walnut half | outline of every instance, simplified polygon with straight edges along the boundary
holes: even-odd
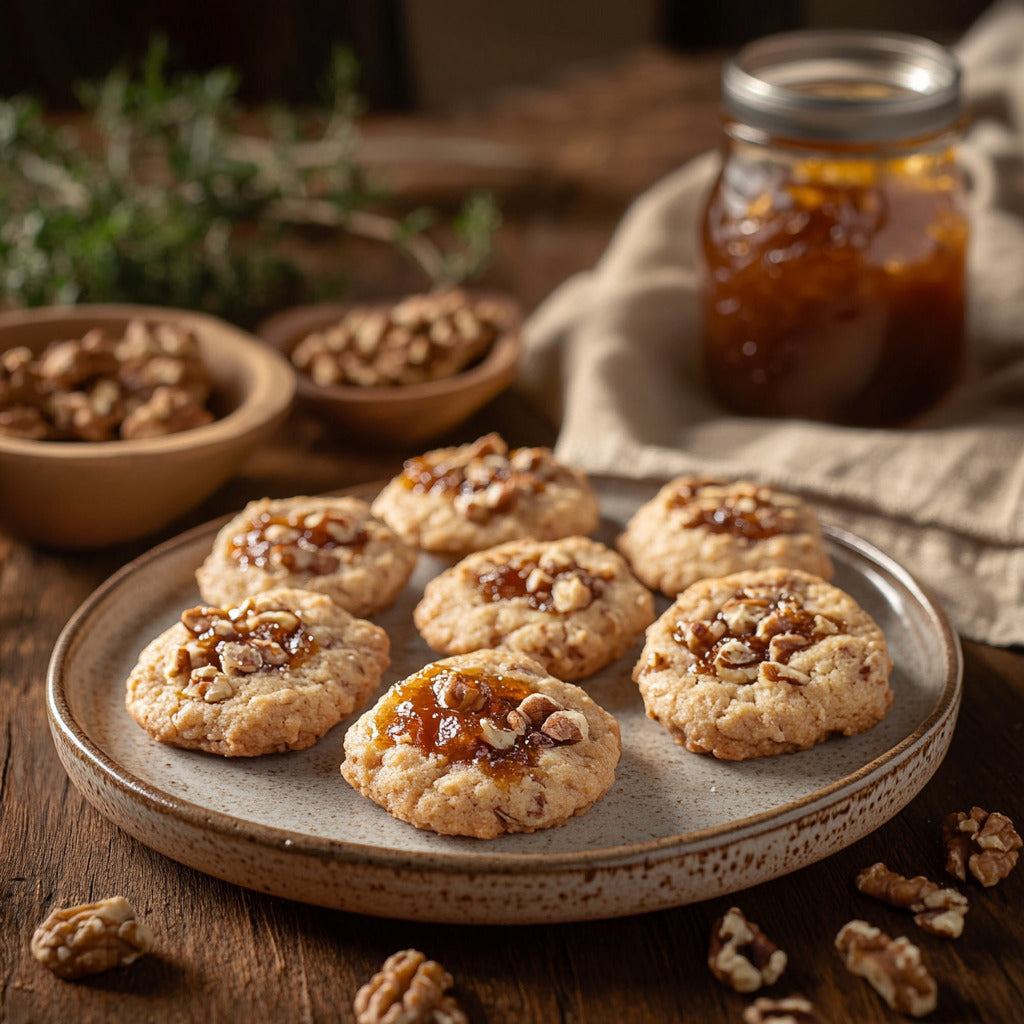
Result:
[[[116,896],[98,902],[53,910],[35,932],[29,945],[36,960],[61,978],[74,979],[131,963],[152,949],[154,939],[150,930],[137,919],[135,910],[123,896]]]
[[[729,985],[737,992],[747,993],[755,991],[763,985],[771,985],[782,975],[787,963],[787,954],[770,941],[756,924],[747,921],[741,910],[733,906],[717,921],[712,930],[708,959],[709,967],[716,978]]]
[[[909,1016],[920,1017],[934,1010],[937,1004],[937,984],[922,962],[919,949],[903,936],[893,939],[877,928],[861,920],[851,920],[840,929],[835,938],[835,946],[849,971],[867,980],[892,1009]]]
[[[446,993],[453,983],[452,976],[436,961],[428,960],[422,952],[412,949],[396,952],[385,961],[381,970],[355,994],[354,1007],[357,1024],[468,1024],[468,1018],[455,999]]]
[[[1009,818],[998,812],[990,813],[975,805],[969,813],[955,812],[945,818],[942,825],[942,836],[947,852],[946,871],[962,881],[966,881],[968,872],[985,887],[990,887],[1007,877],[1016,865],[1022,841]]]
[[[743,1024],[825,1024],[815,1011],[812,1003],[801,995],[792,995],[781,999],[759,997],[743,1010]]]
[[[962,933],[969,900],[956,889],[942,887],[922,876],[906,877],[889,870],[883,862],[877,862],[859,873],[855,881],[856,886],[859,891],[889,904],[915,913],[915,923],[929,934],[957,939]]]

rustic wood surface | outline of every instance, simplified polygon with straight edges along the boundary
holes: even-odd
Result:
[[[940,987],[939,1005],[931,1021],[1003,1024],[1021,1019],[1024,999],[1024,867],[993,889],[970,888],[971,907],[963,937],[953,942],[924,935],[905,913],[871,902],[852,887],[857,871],[879,859],[908,874],[944,878],[939,826],[944,814],[976,804],[1024,821],[1020,756],[1024,718],[1024,653],[965,643],[964,702],[949,755],[925,789],[895,819],[841,853],[772,882],[706,903],[611,921],[522,927],[443,926],[378,919],[305,906],[222,883],[155,853],[108,822],[69,784],[49,740],[43,684],[51,649],[64,623],[93,589],[128,560],[181,529],[236,509],[249,498],[324,490],[385,478],[397,470],[406,451],[370,449],[296,415],[274,443],[252,457],[233,481],[191,515],[156,538],[99,553],[65,553],[0,538],[0,1022],[112,1021],[295,1022],[353,1021],[352,996],[393,951],[415,946],[443,963],[455,976],[458,995],[474,1023],[738,1021],[750,1000],[715,982],[705,963],[713,919],[735,902],[788,953],[790,966],[776,993],[805,992],[826,1021],[884,1022],[899,1019],[864,982],[846,973],[831,945],[837,929],[850,918],[866,917],[891,934],[908,934],[919,946]],[[491,283],[508,288],[531,308],[567,275],[594,262],[630,196],[712,142],[718,61],[644,53],[616,68],[568,78],[545,92],[511,98],[466,120],[425,124],[414,119],[369,126],[370,138],[485,138],[519,154],[505,167],[486,171],[508,204]],[[157,951],[130,966],[81,982],[61,981],[35,963],[28,950],[32,931],[51,909],[119,893],[129,897],[157,935]],[[507,393],[453,435],[456,441],[498,428],[514,443],[548,443],[552,428]],[[474,180],[480,169],[434,166],[418,178],[406,167],[404,189],[449,199]],[[410,285],[402,268],[381,256],[362,271],[384,290]]]

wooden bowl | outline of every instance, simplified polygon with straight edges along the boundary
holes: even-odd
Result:
[[[480,361],[455,376],[423,383],[388,387],[320,386],[305,374],[297,371],[296,403],[357,439],[395,445],[418,445],[436,438],[463,422],[512,383],[516,376],[521,348],[522,310],[517,302],[491,293],[470,293],[472,298],[485,298],[500,305],[507,327]],[[297,344],[309,334],[335,324],[354,306],[365,308],[372,304],[331,302],[290,308],[270,317],[257,328],[257,334],[288,359]],[[373,308],[386,309],[391,303],[383,302]]]
[[[168,524],[204,500],[233,475],[243,458],[284,420],[293,399],[296,378],[288,362],[251,335],[213,317],[193,312],[134,305],[99,304],[31,309],[0,313],[0,351],[23,345],[38,353],[51,341],[79,338],[96,326],[118,334],[131,319],[176,323],[195,332],[205,364],[213,380],[213,401],[219,417],[209,424],[157,438],[95,442],[39,441],[0,436],[0,526],[16,536],[59,548],[98,548],[143,537]]]

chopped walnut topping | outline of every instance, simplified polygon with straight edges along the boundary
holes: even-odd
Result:
[[[799,994],[780,999],[774,999],[760,996],[743,1010],[743,1024],[825,1024],[821,1017],[817,1015],[811,1002]]]
[[[787,962],[787,955],[771,942],[756,924],[747,921],[741,910],[733,906],[717,921],[712,930],[708,959],[709,967],[716,978],[729,985],[738,992],[748,993],[777,981],[785,969]]]
[[[445,677],[437,687],[435,692],[440,705],[449,709],[459,711],[473,711],[482,709],[488,697],[483,685],[478,686],[473,682],[461,676],[453,675]]]
[[[527,719],[528,723],[534,725],[541,725],[549,715],[562,707],[554,699],[540,692],[535,692],[530,694],[521,701],[516,710]]]
[[[942,837],[947,850],[946,871],[962,881],[966,881],[968,873],[985,887],[990,887],[1007,877],[1016,865],[1022,841],[1009,818],[998,812],[990,813],[975,805],[969,813],[955,812],[945,818],[942,825]]]
[[[835,945],[849,971],[866,979],[893,1010],[914,1017],[923,1016],[935,1009],[937,1002],[937,984],[922,962],[919,949],[903,936],[894,939],[862,920],[852,920],[843,926],[836,936]]]
[[[455,509],[460,515],[474,522],[484,522],[496,515],[512,511],[523,496],[542,491],[548,482],[565,477],[569,472],[556,461],[548,448],[527,449],[531,454],[528,460],[521,459],[523,448],[510,452],[506,443],[497,433],[490,433],[467,445],[440,449],[406,460],[401,476],[404,486],[415,491],[450,495]]]
[[[796,686],[806,685],[811,680],[810,674],[790,661],[802,651],[825,637],[840,632],[845,625],[808,610],[797,590],[751,587],[739,590],[723,604],[715,616],[705,620],[679,620],[674,630],[674,638],[691,652],[700,667],[727,682],[742,686],[761,678],[773,682],[783,681]]]
[[[858,890],[893,906],[914,911],[916,924],[928,933],[951,938],[959,937],[962,933],[968,906],[967,898],[957,890],[942,887],[922,876],[906,877],[888,869],[884,863],[877,862],[859,873],[855,881]]]
[[[530,743],[569,745],[581,742],[589,737],[589,725],[583,712],[566,709],[546,695],[534,692],[524,698],[517,707],[507,713],[506,722],[514,737],[525,736]]]
[[[153,948],[154,938],[149,929],[137,919],[136,912],[124,897],[116,896],[98,902],[53,910],[32,935],[30,949],[36,960],[61,978],[74,979],[131,963]]]
[[[729,533],[744,540],[760,540],[780,534],[795,532],[798,526],[800,499],[783,491],[749,482],[696,477],[682,479],[669,501],[684,528],[702,527],[716,533]]]
[[[515,729],[502,727],[490,718],[485,717],[480,720],[481,733],[484,740],[488,745],[497,750],[506,750],[512,747],[515,743],[517,736]]]
[[[593,600],[593,595],[589,588],[579,575],[572,574],[563,576],[555,580],[551,590],[552,605],[555,611],[565,614],[584,608]]]
[[[293,364],[320,386],[388,387],[414,384],[454,376],[486,353],[507,326],[504,315],[492,301],[472,301],[465,292],[455,289],[446,292],[410,296],[386,310],[363,306],[350,309],[338,322],[308,335],[295,346],[291,356]]]
[[[589,737],[589,727],[586,717],[581,712],[570,710],[558,710],[551,713],[546,719],[541,727],[542,732],[559,743],[566,744],[572,744],[580,742]]]
[[[250,601],[234,609],[199,606],[181,612],[181,623],[191,635],[190,640],[168,655],[165,671],[167,679],[188,678],[182,690],[183,695],[213,704],[235,695],[237,678],[259,671],[277,669],[299,662],[313,652],[317,643],[311,635],[303,633],[300,616],[286,608],[268,608],[258,611]]]
[[[453,977],[436,961],[426,959],[425,955],[417,950],[407,949],[394,954],[385,961],[381,970],[357,992],[354,1003],[357,1024],[468,1024],[468,1018],[453,996],[447,994],[453,983]]]
[[[231,540],[230,557],[243,565],[322,575],[336,571],[344,559],[367,543],[370,529],[355,517],[323,511],[305,512],[297,509],[283,515],[275,515],[267,511],[260,512]]]

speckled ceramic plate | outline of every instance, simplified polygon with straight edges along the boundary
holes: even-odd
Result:
[[[811,751],[737,763],[721,762],[685,751],[646,715],[630,674],[638,648],[585,684],[593,697],[621,721],[624,749],[615,784],[599,804],[561,828],[485,841],[437,836],[402,823],[349,788],[339,773],[345,722],[310,750],[249,760],[233,760],[156,745],[126,714],[123,683],[143,646],[199,599],[192,573],[206,555],[219,524],[208,524],[162,545],[128,565],[97,590],[69,621],[53,652],[48,678],[48,705],[55,745],[70,778],[100,812],[147,845],[180,862],[240,885],[317,905],[395,918],[462,923],[518,923],[605,918],[686,904],[738,890],[800,868],[847,846],[891,818],[918,793],[947,753],[961,697],[961,657],[958,643],[941,611],[907,572],[861,539],[833,529],[826,530],[837,573],[835,581],[872,613],[885,632],[894,658],[894,706],[884,722],[863,736],[833,739]],[[424,556],[399,604],[378,619],[392,637],[393,664],[385,680],[387,685],[435,658],[411,625],[412,607],[440,563]],[[631,511],[655,492],[655,486],[619,480],[597,481],[605,517],[600,538],[609,542]]]

